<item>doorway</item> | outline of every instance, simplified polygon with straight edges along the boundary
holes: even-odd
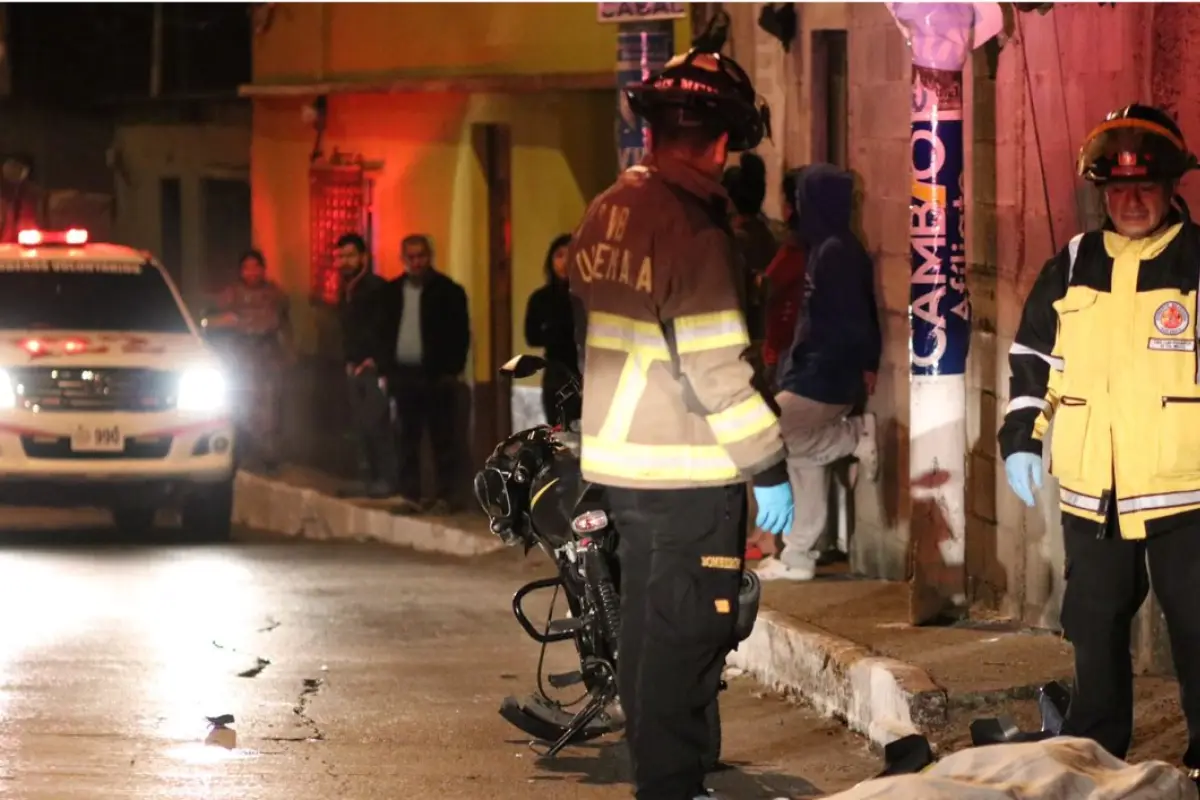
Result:
[[[182,188],[181,180],[177,177],[160,178],[160,256],[164,265],[175,284],[183,291],[183,233]]]
[[[825,162],[848,169],[848,63],[847,32],[843,30],[817,30],[812,32],[811,65],[811,134],[812,148],[811,159],[813,163]]]
[[[480,124],[473,127],[473,147],[484,177],[488,262],[488,308],[487,321],[490,345],[485,352],[476,352],[476,358],[485,361],[485,379],[475,384],[472,400],[475,463],[480,463],[492,450],[497,442],[511,433],[511,403],[510,386],[497,383],[496,370],[513,355],[511,162],[512,158],[511,130],[506,125]]]
[[[211,294],[237,279],[240,256],[251,248],[251,196],[249,182],[241,179],[205,178],[200,182],[203,207],[203,240],[202,249],[204,261],[200,271],[199,282],[203,292]]]

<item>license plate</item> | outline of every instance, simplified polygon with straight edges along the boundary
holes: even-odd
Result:
[[[118,426],[79,426],[71,437],[71,446],[73,452],[122,452],[125,447],[124,437]]]

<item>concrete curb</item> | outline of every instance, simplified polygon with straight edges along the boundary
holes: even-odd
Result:
[[[430,518],[394,515],[385,510],[362,505],[325,494],[315,489],[301,487],[239,471],[236,479],[233,518],[235,524],[286,536],[318,540],[377,541],[422,552],[468,557],[483,555],[505,548],[499,539],[460,530],[450,521]]]
[[[822,713],[843,720],[851,730],[863,734],[878,748],[908,734],[922,733],[947,721],[948,695],[921,668],[893,659],[876,656],[860,645],[769,610],[761,610],[752,633],[728,659],[728,664],[743,670],[770,688],[800,697]]]

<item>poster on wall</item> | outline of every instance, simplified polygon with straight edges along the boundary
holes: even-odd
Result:
[[[960,72],[932,69],[914,65],[912,83],[911,147],[912,171],[910,238],[911,262],[911,371],[913,375],[965,375],[970,335],[971,308],[967,292],[965,241],[962,81]]]

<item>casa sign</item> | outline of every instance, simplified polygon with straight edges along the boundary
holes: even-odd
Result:
[[[686,17],[686,3],[598,3],[598,21],[612,23],[649,21],[678,19]]]

